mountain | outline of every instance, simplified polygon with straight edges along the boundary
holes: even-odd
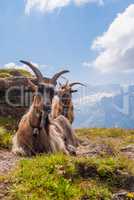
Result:
[[[74,127],[103,127],[110,128],[114,127],[127,128],[134,128],[134,85],[127,86],[113,85],[108,85],[94,86],[92,87],[91,85],[84,90],[86,91],[83,90],[78,94],[74,97],[75,113],[75,118]]]

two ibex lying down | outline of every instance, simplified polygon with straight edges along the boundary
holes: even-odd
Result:
[[[13,146],[12,151],[17,154],[28,156],[34,155],[38,153],[43,153],[58,152],[60,151],[66,153],[64,154],[69,154],[72,149],[70,147],[76,147],[77,144],[72,127],[68,120],[63,116],[61,115],[56,118],[52,120],[50,116],[51,110],[52,101],[55,93],[55,88],[58,78],[64,73],[68,73],[65,70],[54,75],[53,78],[49,79],[44,78],[40,71],[34,65],[30,63],[25,61],[20,61],[28,66],[32,69],[35,74],[37,78],[37,85],[34,85],[31,81],[27,81],[31,86],[35,92],[34,98],[31,106],[28,112],[24,115],[19,124],[18,130],[13,139]]]

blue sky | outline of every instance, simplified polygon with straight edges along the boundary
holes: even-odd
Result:
[[[73,80],[79,80],[93,84],[112,83],[125,83],[129,81],[133,81],[134,74],[133,69],[134,65],[130,62],[130,54],[133,59],[132,52],[134,45],[134,40],[131,38],[129,47],[123,55],[125,55],[122,60],[117,59],[110,60],[106,63],[102,63],[101,57],[96,62],[97,57],[102,55],[103,50],[98,53],[96,49],[92,51],[91,47],[98,36],[103,37],[103,33],[108,32],[109,27],[117,17],[118,13],[128,13],[132,12],[132,9],[127,11],[125,10],[133,4],[133,0],[104,0],[103,5],[87,2],[79,6],[71,3],[63,7],[53,8],[52,12],[44,8],[40,10],[37,5],[31,7],[28,14],[25,10],[29,0],[25,1],[21,0],[12,1],[6,0],[1,0],[0,13],[0,66],[2,67],[9,63],[16,63],[18,66],[20,58],[21,59],[29,60],[35,63],[38,63],[42,72],[49,76],[58,70],[65,68],[69,68],[72,73],[68,76]],[[106,34],[105,37],[105,42],[98,41],[100,49],[105,43],[105,48],[109,49],[109,48],[106,42]],[[128,33],[124,33],[123,37],[126,38],[126,34],[129,38],[134,33],[132,28]],[[129,20],[127,28],[134,23],[134,16],[130,15],[131,19]],[[116,46],[117,52],[117,57],[119,58],[118,54],[120,50],[119,46]],[[112,34],[115,30],[113,27],[113,32],[111,31],[109,35],[112,42]],[[113,49],[110,48],[111,58],[113,54]],[[120,45],[126,45],[127,41]],[[129,57],[127,61],[125,60],[126,56]],[[113,34],[113,37],[118,38],[117,36]],[[39,2],[45,1],[47,0],[39,0]],[[125,20],[123,16],[120,20]],[[117,44],[121,44],[117,40]],[[119,68],[119,70],[115,69]]]

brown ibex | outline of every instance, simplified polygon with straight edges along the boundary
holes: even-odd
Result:
[[[45,153],[62,151],[66,154],[69,154],[69,145],[75,146],[76,143],[75,140],[73,131],[68,121],[64,116],[60,116],[54,120],[51,121],[49,115],[51,111],[51,107],[52,101],[55,91],[56,81],[63,73],[69,72],[65,70],[53,76],[53,78],[45,80],[39,69],[34,66],[34,65],[30,63],[25,61],[20,61],[23,63],[28,65],[34,72],[37,77],[38,83],[39,84],[35,85],[29,81],[35,92],[35,96],[34,97],[33,102],[28,112],[23,117],[19,125],[18,130],[13,139],[13,146],[12,151],[17,154],[29,156],[39,153],[46,152]]]
[[[71,124],[73,123],[74,119],[74,108],[72,98],[72,93],[78,92],[76,91],[78,90],[73,90],[73,86],[78,84],[79,85],[86,86],[83,84],[78,82],[70,83],[69,85],[68,81],[66,84],[62,85],[60,83],[60,86],[58,90],[56,95],[54,97],[52,103],[52,112],[51,114],[53,119],[57,118],[59,115],[63,115],[64,116],[68,119]]]

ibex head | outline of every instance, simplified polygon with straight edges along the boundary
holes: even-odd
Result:
[[[33,89],[36,93],[35,98],[34,96],[34,101],[39,103],[42,102],[43,102],[43,106],[45,111],[48,113],[52,110],[51,109],[52,100],[54,96],[55,91],[55,87],[57,83],[58,78],[63,74],[70,72],[68,70],[64,70],[57,73],[51,78],[47,78],[43,77],[43,76],[39,69],[31,63],[26,61],[21,60],[20,62],[29,66],[32,70],[36,76],[37,78],[37,85],[36,85],[29,80],[29,83]]]
[[[66,83],[67,84],[62,85],[61,83],[60,86],[60,87],[58,91],[59,96],[62,98],[62,102],[66,102],[71,100],[72,96],[72,93],[74,93],[78,91],[79,90],[74,90],[73,87],[74,86],[76,85],[87,86],[79,82],[74,82],[69,84],[68,80]]]

